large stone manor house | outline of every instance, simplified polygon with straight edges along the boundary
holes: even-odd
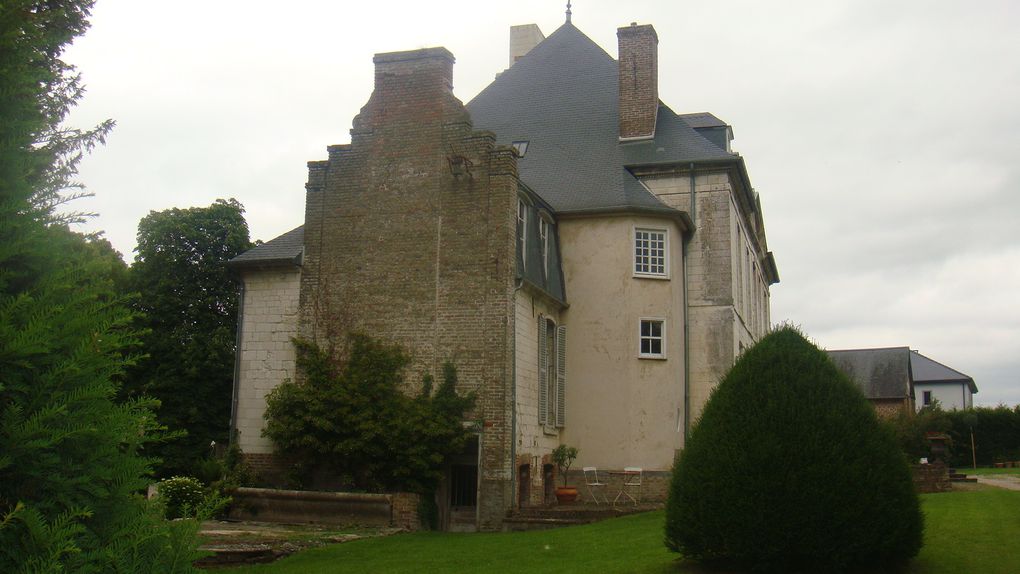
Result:
[[[510,509],[546,503],[554,479],[550,453],[560,443],[580,448],[575,468],[594,466],[607,471],[633,466],[644,468],[646,498],[662,497],[673,460],[713,388],[741,351],[769,330],[769,287],[779,281],[775,260],[768,249],[760,203],[741,156],[731,149],[732,128],[711,113],[678,113],[658,99],[658,37],[651,24],[619,27],[615,59],[568,21],[546,38],[534,24],[511,30],[511,66],[465,105],[452,92],[454,55],[441,47],[375,55],[375,90],[353,122],[350,144],[327,146],[327,159],[309,162],[304,225],[237,257],[232,263],[242,280],[242,308],[232,424],[248,460],[268,470],[280,461],[262,432],[266,393],[296,373],[292,336],[323,342],[339,333],[358,331],[402,346],[412,355],[408,385],[424,371],[440,377],[443,362],[453,361],[463,391],[476,391],[479,401],[468,419],[477,439],[450,467],[438,500],[446,528],[496,530]]]

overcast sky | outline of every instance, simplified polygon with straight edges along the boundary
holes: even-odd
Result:
[[[817,343],[829,349],[906,346],[976,378],[978,405],[1020,404],[1020,4],[1014,0],[964,2],[957,0],[871,0],[763,2],[759,0],[616,1],[576,0],[572,22],[615,58],[616,28],[634,21],[653,24],[659,35],[659,97],[677,112],[710,111],[735,127],[734,148],[745,157],[753,185],[761,196],[770,250],[774,251],[782,282],[772,287],[772,319],[800,325]],[[557,0],[389,2],[292,1],[288,2],[98,0],[90,30],[66,55],[80,70],[89,91],[69,122],[81,128],[111,117],[118,123],[107,144],[82,162],[81,179],[96,196],[73,207],[100,213],[84,229],[102,230],[128,261],[132,260],[138,221],[151,210],[208,205],[216,199],[233,197],[244,203],[253,239],[268,240],[302,223],[307,160],[326,159],[326,145],[349,142],[350,123],[372,91],[374,53],[444,45],[458,58],[454,70],[455,94],[466,103],[507,66],[509,26],[536,22],[548,36],[563,22],[565,5]]]

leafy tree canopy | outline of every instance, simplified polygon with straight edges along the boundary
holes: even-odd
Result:
[[[226,444],[228,437],[237,318],[237,282],[226,267],[226,262],[252,246],[241,203],[232,199],[217,201],[210,206],[152,212],[139,223],[137,257],[130,274],[132,289],[140,294],[136,307],[142,316],[138,324],[146,331],[143,340],[146,357],[131,371],[128,392],[153,396],[161,401],[159,420],[170,429],[186,431],[187,435],[157,447],[156,452],[163,460],[160,475],[188,474],[193,464],[208,452],[210,441]]]

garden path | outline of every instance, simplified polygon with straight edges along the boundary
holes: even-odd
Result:
[[[978,484],[983,484],[1011,490],[1016,490],[1020,491],[1020,476],[1002,475],[992,477],[977,475]]]

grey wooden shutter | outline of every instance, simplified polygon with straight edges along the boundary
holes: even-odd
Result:
[[[548,385],[549,375],[548,371],[549,359],[547,345],[546,320],[543,316],[539,316],[538,325],[538,403],[538,418],[539,424],[548,424],[548,415],[547,417],[549,401]]]
[[[557,358],[556,365],[557,369],[556,378],[556,427],[565,427],[565,395],[566,373],[566,327],[562,325],[556,329],[556,346]]]

